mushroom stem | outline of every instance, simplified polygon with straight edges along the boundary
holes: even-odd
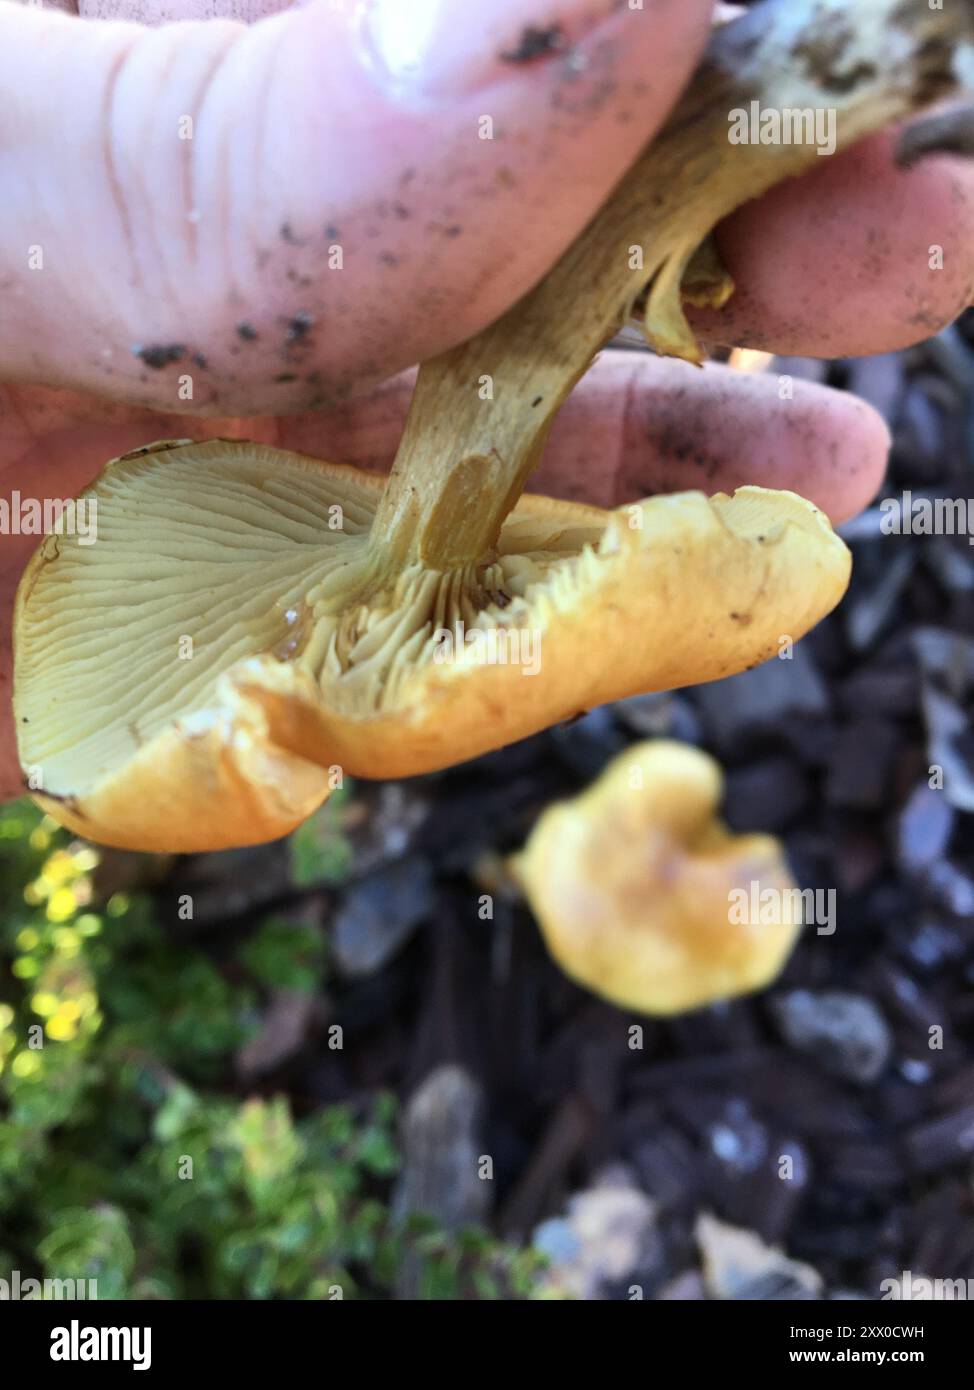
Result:
[[[622,180],[611,197],[545,278],[499,319],[470,340],[422,365],[400,447],[370,535],[377,560],[391,571],[410,561],[443,571],[488,558],[503,524],[537,462],[555,413],[596,353],[625,322],[646,286],[645,333],[657,351],[699,363],[703,356],[683,313],[680,288],[687,266],[718,221],[785,178],[816,165],[823,149],[813,140],[764,144],[755,128],[757,112],[787,117],[835,112],[835,148],[841,148],[937,99],[960,84],[961,50],[969,64],[974,45],[974,0],[938,9],[894,0],[768,0],[747,15],[715,30],[705,60],[667,125]],[[732,143],[733,120],[740,111],[751,119],[749,143]]]

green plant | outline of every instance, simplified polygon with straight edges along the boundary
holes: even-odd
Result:
[[[249,978],[233,983],[199,947],[175,944],[158,925],[149,898],[117,894],[102,906],[95,903],[92,877],[99,853],[67,835],[25,802],[0,809],[0,1226],[0,1276],[96,1279],[99,1298],[332,1298],[388,1296],[405,1258],[415,1262],[424,1297],[525,1297],[535,1257],[507,1249],[481,1231],[448,1236],[421,1220],[393,1221],[388,1204],[389,1185],[398,1168],[395,1101],[382,1093],[361,1106],[332,1106],[295,1118],[285,1097],[240,1099],[231,1092],[233,1054],[258,1024],[261,993],[271,988],[317,989],[323,968],[322,942],[314,928],[272,916],[252,933],[236,953]]]
[[[308,923],[271,915],[245,944],[238,954],[254,979],[268,988],[312,991],[320,984],[324,963],[324,941],[319,931]]]
[[[354,852],[343,828],[344,816],[353,786],[351,780],[346,778],[325,803],[288,838],[292,877],[297,887],[307,887],[317,884],[340,885],[350,877]]]

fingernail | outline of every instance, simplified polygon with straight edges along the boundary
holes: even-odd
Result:
[[[619,10],[607,0],[496,0],[491,5],[460,6],[451,0],[362,0],[356,15],[359,42],[363,58],[388,90],[440,98],[472,91],[503,71],[525,70],[567,53],[584,34]]]

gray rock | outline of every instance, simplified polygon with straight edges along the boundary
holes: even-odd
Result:
[[[808,776],[796,759],[784,757],[775,757],[752,762],[727,772],[724,816],[731,828],[739,832],[762,832],[776,834],[786,829],[802,815],[808,804],[810,792]]]
[[[907,942],[907,948],[911,959],[923,970],[935,971],[947,965],[956,963],[964,957],[967,951],[967,942],[962,935],[939,920],[927,918],[923,920],[912,930]]]
[[[345,893],[331,924],[331,943],[333,959],[340,973],[348,978],[358,978],[370,975],[383,967],[400,949],[417,926],[432,913],[435,904],[434,881],[429,863],[423,858],[409,858],[377,871],[353,884]]]
[[[189,856],[180,864],[177,891],[192,896],[193,916],[183,929],[190,925],[194,931],[201,925],[238,918],[266,906],[288,892],[291,886],[287,856],[280,840],[272,843],[239,849],[210,852]]]
[[[464,1068],[450,1064],[435,1068],[412,1095],[405,1108],[402,1127],[403,1167],[391,1202],[394,1215],[400,1220],[411,1212],[432,1215],[443,1229],[452,1230],[482,1220],[489,1207],[491,1183],[479,1177],[480,1140],[479,1136],[483,1099],[481,1088]]]
[[[935,687],[932,681],[925,681],[922,688],[921,703],[928,736],[927,749],[930,765],[942,769],[944,795],[957,809],[969,813],[974,812],[974,771],[965,755],[959,750],[958,741],[967,732],[968,720],[964,711],[956,701]]]
[[[533,1233],[532,1244],[549,1257],[550,1265],[544,1277],[545,1286],[583,1301],[605,1298],[609,1289],[632,1278],[641,1288],[647,1271],[652,1280],[661,1262],[662,1249],[656,1224],[657,1204],[637,1188],[629,1172],[619,1165],[601,1174],[595,1185],[569,1198],[566,1216],[543,1222]]]
[[[860,398],[872,405],[884,418],[888,424],[892,424],[903,388],[904,369],[903,356],[899,353],[886,353],[868,357],[848,359],[845,364],[848,372],[848,389]]]
[[[916,557],[913,549],[900,549],[884,566],[877,580],[865,586],[858,586],[843,609],[846,634],[854,650],[861,652],[869,649],[892,620],[898,609],[902,592],[909,581],[916,563]]]
[[[785,720],[822,717],[829,713],[828,693],[807,646],[799,643],[794,648],[790,659],[773,658],[750,671],[693,689],[693,700],[702,717],[705,726],[721,753],[735,752],[741,735],[749,731],[773,728]]]
[[[956,324],[951,324],[924,344],[924,354],[938,371],[951,380],[961,393],[974,392],[974,356],[961,334]],[[898,360],[902,355],[896,354]]]
[[[687,1270],[678,1275],[661,1288],[657,1296],[659,1301],[705,1301],[708,1297],[705,1283],[701,1274],[696,1270]]]
[[[943,791],[934,789],[924,782],[915,787],[899,815],[897,829],[897,853],[900,864],[909,874],[923,874],[944,857],[955,826],[955,812]]]
[[[353,874],[359,876],[369,873],[400,858],[408,852],[418,831],[428,815],[429,805],[420,788],[408,783],[390,782],[371,788],[370,813],[361,830],[348,832],[354,853]]]
[[[779,355],[774,357],[770,370],[778,376],[790,376],[798,380],[822,383],[826,380],[828,365],[823,359],[794,356]]]
[[[949,591],[962,592],[969,592],[974,589],[974,561],[969,554],[952,547],[949,548],[942,543],[940,537],[935,537],[922,548],[923,561],[927,568],[931,570]]]
[[[550,1265],[567,1264],[578,1258],[582,1250],[581,1239],[566,1218],[551,1218],[539,1224],[532,1235],[532,1244],[535,1250],[545,1256]]]
[[[944,907],[956,916],[968,918],[974,915],[974,883],[971,878],[950,861],[945,860],[934,864],[928,870],[927,885],[932,896]]]
[[[768,1151],[768,1136],[766,1128],[754,1116],[746,1102],[738,1098],[732,1098],[725,1107],[722,1116],[707,1129],[707,1137],[710,1149],[728,1173],[735,1177],[757,1171],[765,1161]]]
[[[600,773],[608,761],[625,748],[627,740],[613,719],[611,706],[602,706],[557,726],[551,732],[552,741],[559,754],[572,769],[585,778],[594,778]]]
[[[929,626],[916,629],[912,635],[912,644],[922,669],[926,675],[948,682],[955,691],[960,684],[974,682],[974,639],[953,630]]]
[[[738,1301],[805,1301],[818,1299],[820,1294],[804,1285],[786,1272],[772,1271],[748,1282],[742,1282],[733,1297]]]
[[[634,696],[612,705],[616,719],[631,732],[642,738],[674,738],[694,744],[701,742],[699,718],[687,699],[673,692],[665,692]]]
[[[394,1191],[391,1206],[394,1219],[401,1223],[411,1214],[423,1214],[432,1218],[441,1230],[451,1231],[483,1221],[489,1208],[491,1183],[479,1176],[480,1122],[483,1105],[482,1089],[462,1067],[446,1064],[432,1071],[406,1104],[402,1127],[403,1167]],[[413,1302],[421,1296],[421,1262],[417,1256],[408,1252],[396,1274],[396,1298]]]
[[[754,1300],[807,1299],[821,1296],[823,1284],[820,1274],[811,1266],[790,1258],[779,1248],[766,1244],[755,1232],[724,1223],[707,1212],[701,1212],[696,1221],[695,1234],[701,1257],[707,1290],[711,1297],[723,1300]]]
[[[833,805],[864,811],[885,809],[899,737],[898,728],[891,722],[872,717],[858,719],[842,728],[829,757],[825,790],[828,801]]]
[[[945,420],[944,413],[919,386],[911,386],[905,393],[900,405],[900,416],[896,442],[896,455],[908,457],[911,465],[911,481],[922,484],[939,480],[943,473]]]
[[[814,993],[808,990],[795,990],[772,999],[772,1009],[783,1037],[791,1047],[817,1060],[825,1071],[864,1085],[874,1082],[886,1067],[892,1050],[892,1035],[886,1020],[873,1002],[865,997],[837,990]]]

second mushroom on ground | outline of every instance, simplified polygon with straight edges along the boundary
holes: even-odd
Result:
[[[735,835],[717,818],[724,780],[715,759],[695,748],[664,739],[635,745],[616,758],[593,785],[575,799],[552,805],[542,814],[522,853],[511,860],[513,875],[524,890],[552,956],[569,977],[620,1007],[651,1015],[671,1015],[759,989],[777,977],[796,941],[802,925],[802,898],[776,838],[759,834]]]

